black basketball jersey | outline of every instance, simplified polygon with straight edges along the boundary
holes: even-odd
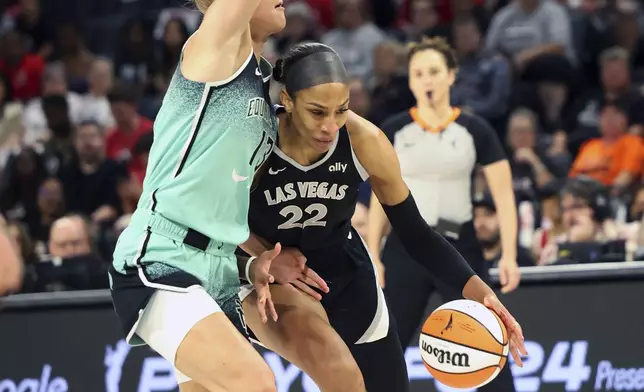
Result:
[[[276,146],[265,164],[265,169],[251,193],[249,215],[249,224],[252,232],[272,243],[280,242],[282,246],[299,248],[307,257],[314,252],[335,247],[341,244],[348,238],[351,222],[358,196],[358,187],[368,176],[353,153],[347,129],[343,127],[339,132],[329,151],[317,162],[308,166],[302,166],[289,157]]]

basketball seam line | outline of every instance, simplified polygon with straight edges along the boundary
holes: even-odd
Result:
[[[452,309],[443,309],[446,310],[453,311],[464,315],[469,317],[480,325],[487,330],[490,335],[495,341],[503,346],[504,346],[508,343],[503,343],[496,338],[490,329],[477,319],[473,317],[469,314],[458,310]],[[495,319],[499,322],[503,322],[499,319]]]
[[[458,345],[464,347],[483,352],[503,358],[505,355],[493,352],[477,347],[472,346],[462,343],[460,343],[449,340],[423,332],[422,331],[421,335],[429,336],[430,337],[443,341]]]
[[[483,368],[469,372],[462,373],[450,372],[445,371],[440,369],[438,369],[430,365],[425,362],[426,366],[439,372],[452,375],[464,375],[476,373],[482,370],[488,369],[491,368],[500,368],[500,365],[493,365],[487,366]]]

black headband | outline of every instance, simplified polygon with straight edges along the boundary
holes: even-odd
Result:
[[[291,65],[287,74],[284,78],[284,84],[289,94],[293,94],[301,90],[328,83],[341,83],[348,84],[349,79],[345,68],[339,56],[334,52],[318,52],[305,57]]]

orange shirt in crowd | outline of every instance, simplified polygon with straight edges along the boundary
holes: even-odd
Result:
[[[641,174],[644,155],[644,144],[639,136],[628,134],[622,136],[615,142],[610,144],[599,138],[588,141],[581,148],[574,162],[569,174],[570,178],[579,175],[587,175],[595,179],[608,186],[611,185],[620,172],[626,171],[637,177]]]

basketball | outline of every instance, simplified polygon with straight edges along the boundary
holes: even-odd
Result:
[[[425,366],[435,379],[447,386],[455,388],[477,388],[486,384],[495,378],[506,363],[509,350],[509,344],[508,335],[504,325],[497,315],[480,303],[468,300],[454,300],[439,307],[430,315],[423,325],[419,343],[422,358]]]

